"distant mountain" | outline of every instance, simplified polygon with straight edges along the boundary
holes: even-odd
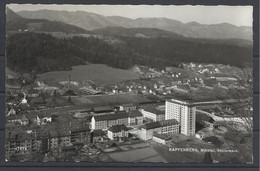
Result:
[[[133,37],[151,38],[162,37],[180,38],[184,38],[184,37],[180,35],[173,32],[171,32],[154,28],[134,28],[116,27],[105,27],[107,28],[102,28],[93,30],[93,33],[100,34],[100,35],[113,36]]]
[[[252,45],[252,41],[244,39],[233,39],[235,38],[229,39],[211,39],[195,38],[185,37],[179,34],[177,34],[173,32],[163,30],[154,28],[135,28],[115,27],[105,27],[107,28],[102,28],[93,30],[92,32],[96,34],[101,35],[115,37],[126,37],[147,38],[172,38],[176,40],[184,40],[194,42],[204,43],[215,44],[220,44],[233,45],[245,47],[251,47]]]
[[[27,31],[34,32],[55,32],[74,33],[90,33],[90,32],[76,26],[75,26],[61,22],[62,21],[50,21],[46,19],[32,19],[24,18],[19,15],[8,8],[7,7],[6,15],[7,13],[6,22],[6,27],[7,31],[23,32]]]
[[[252,40],[252,27],[243,26],[239,27],[231,24],[226,23],[218,24],[214,24],[210,25],[200,24],[196,22],[184,23],[175,20],[164,18],[143,18],[131,19],[123,17],[117,16],[111,16],[107,17],[102,15],[81,11],[72,12],[66,11],[42,10],[37,11],[21,11],[17,13],[23,17],[34,19],[46,19],[54,21],[59,21],[77,26],[87,30],[91,30],[108,27],[117,27],[119,26],[129,28],[155,28],[173,32],[182,35],[186,37],[201,38],[220,39],[243,39]]]

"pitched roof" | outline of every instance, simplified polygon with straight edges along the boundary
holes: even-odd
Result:
[[[67,91],[62,95],[65,96],[76,96],[76,94],[73,90],[69,90]]]
[[[196,120],[199,121],[206,121],[212,123],[216,121],[212,118],[212,117],[205,114],[199,113],[197,111],[196,116]]]
[[[159,121],[155,122],[153,122],[145,124],[143,127],[144,129],[149,130],[147,129],[152,129],[161,127],[161,125]]]
[[[168,136],[164,134],[162,134],[154,133],[153,136],[167,141],[167,140],[171,140],[172,139]]]
[[[131,110],[133,111],[129,111],[128,116],[131,117],[138,117],[143,116],[141,112],[138,110]]]
[[[109,106],[106,106],[102,107],[93,107],[93,111],[96,113],[109,112],[107,111],[112,112],[113,110],[113,108]]]
[[[22,121],[29,121],[27,117],[24,115],[22,115],[20,119]]]
[[[128,114],[125,112],[118,112],[114,114],[108,114],[93,116],[95,120],[95,121],[99,121],[112,120],[120,119],[124,118],[128,118]]]
[[[22,121],[29,121],[28,118],[27,119],[25,115],[10,115],[12,116],[8,116],[7,119],[9,120],[20,119]]]
[[[128,128],[123,124],[121,125],[117,125],[111,126],[108,130],[114,133],[124,131],[128,131]]]
[[[50,114],[45,113],[41,113],[37,115],[40,119],[47,117],[47,118],[51,118],[52,117],[48,115]]]
[[[105,135],[105,133],[100,129],[96,130],[93,130],[92,135],[94,137]]]
[[[76,128],[72,128],[71,131],[72,132],[89,132],[90,130],[90,128],[88,127],[80,127]]]
[[[39,91],[35,89],[30,89],[26,92],[29,94],[39,94]]]
[[[169,120],[160,121],[148,123],[143,126],[143,128],[148,130],[151,129],[157,128],[165,126],[176,125],[180,123],[178,121],[174,119],[171,119]]]
[[[174,125],[179,124],[179,122],[178,121],[174,119],[169,119],[171,120],[166,120],[160,121],[161,126]]]
[[[126,107],[131,107],[135,105],[131,103],[129,104],[123,104],[119,106]]]
[[[159,108],[155,105],[148,105],[142,108],[144,109],[142,110],[147,111],[153,113],[157,115],[164,115],[165,113],[165,111],[163,110],[159,110]]]

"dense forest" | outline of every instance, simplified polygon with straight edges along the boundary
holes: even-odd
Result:
[[[242,67],[246,64],[252,64],[253,54],[252,45],[240,46],[235,45],[221,42],[212,40],[212,43],[208,40],[200,39],[197,40],[193,38],[190,40],[184,39],[162,38],[153,38],[149,39],[145,38],[125,37],[120,37],[124,41],[126,47],[130,48],[139,53],[151,57],[151,59],[159,57],[167,61],[186,62],[211,63],[216,63],[227,64]]]
[[[74,65],[85,64],[85,62],[106,64],[116,68],[127,69],[136,64],[141,65],[145,65],[153,67],[162,68],[166,66],[176,66],[181,62],[219,63],[240,66],[252,62],[252,47],[241,47],[233,45],[214,44],[199,42],[195,42],[184,40],[178,40],[171,38],[151,38],[121,37],[117,37],[125,42],[119,45],[111,45],[100,39],[92,37],[87,38],[83,37],[63,38],[55,38],[50,35],[41,33],[18,33],[7,38],[7,47],[6,51],[7,59],[7,66],[14,71],[23,72],[29,72],[34,71],[37,73],[41,73],[49,71],[62,70],[68,70]]]

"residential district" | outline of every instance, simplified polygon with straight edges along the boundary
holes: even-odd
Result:
[[[220,75],[221,71],[217,65],[197,65],[192,63],[184,65],[184,69],[176,71],[169,67],[162,71],[143,67],[136,67],[142,78],[135,80],[125,81],[107,86],[99,85],[92,82],[78,83],[68,76],[68,80],[54,80],[57,82],[31,81],[28,77],[24,76],[15,77],[7,74],[6,85],[6,139],[5,146],[6,150],[5,157],[7,161],[89,161],[93,162],[104,161],[142,162],[146,161],[167,162],[174,160],[162,151],[166,149],[178,147],[213,148],[236,150],[234,143],[243,143],[242,137],[233,139],[229,134],[228,124],[237,124],[243,133],[243,119],[235,114],[230,104],[235,103],[231,100],[224,100],[213,96],[215,91],[222,92],[227,92],[231,87],[244,88],[238,84],[238,77],[230,77],[230,75]],[[162,157],[144,160],[123,159],[132,153],[123,153],[154,147]],[[213,161],[218,162],[227,162],[232,159],[218,156]],[[184,71],[188,71],[196,74],[185,75]],[[202,161],[206,158],[203,153]],[[167,152],[174,156],[173,152]],[[193,95],[192,98],[186,94]]]

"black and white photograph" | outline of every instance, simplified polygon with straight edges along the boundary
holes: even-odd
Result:
[[[201,5],[112,5],[99,4],[95,5],[55,4],[6,4],[6,13],[5,121],[5,161],[10,162],[53,162],[126,163],[226,163],[253,164],[253,6]]]

